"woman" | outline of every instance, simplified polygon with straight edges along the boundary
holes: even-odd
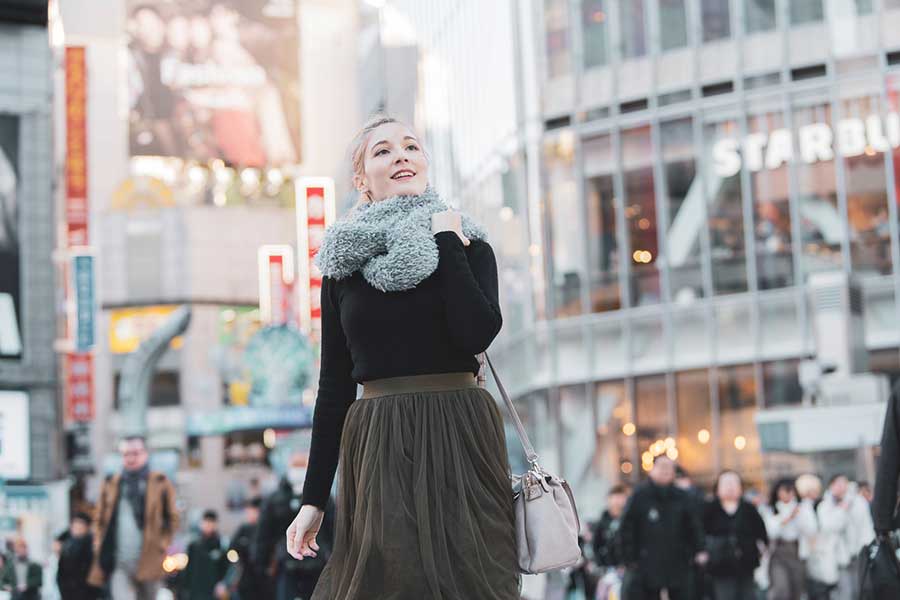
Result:
[[[740,477],[735,471],[723,471],[716,481],[716,498],[705,504],[703,521],[707,542],[707,549],[710,556],[707,569],[713,581],[716,600],[756,600],[756,587],[753,573],[760,563],[760,545],[765,546],[768,541],[765,525],[755,506],[742,499],[743,485]]]
[[[769,506],[765,511],[765,521],[772,548],[769,566],[770,586],[768,596],[769,600],[795,600],[804,594],[806,583],[806,571],[800,555],[800,542],[805,538],[811,538],[816,535],[817,525],[815,513],[810,501],[805,500],[800,503],[794,481],[790,479],[783,479],[773,487]]]
[[[496,262],[482,230],[465,216],[450,211],[427,184],[429,161],[413,131],[392,118],[379,118],[365,125],[353,150],[354,185],[364,198],[349,216],[329,229],[316,260],[322,272],[322,361],[309,464],[300,511],[287,532],[288,551],[299,560],[317,555],[316,537],[338,463],[340,467],[335,544],[332,555],[313,596],[313,600],[402,599],[518,599],[518,577],[512,496],[502,420],[491,394],[477,386],[478,355],[487,348],[501,328]],[[364,385],[362,397],[354,402],[357,381]]]

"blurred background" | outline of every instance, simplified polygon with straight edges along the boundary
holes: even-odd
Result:
[[[432,183],[443,195],[487,225],[498,259],[505,326],[490,351],[547,468],[566,476],[587,519],[598,516],[611,485],[639,482],[656,456],[666,453],[707,489],[721,469],[735,469],[759,492],[780,476],[844,473],[871,482],[889,386],[900,377],[898,194],[900,186],[900,0],[50,0],[7,0],[0,9],[0,534],[24,531],[37,558],[49,555],[51,537],[67,525],[70,512],[94,504],[103,477],[119,469],[116,441],[126,432],[146,431],[153,466],[169,474],[188,522],[210,507],[220,511],[223,532],[235,528],[247,499],[273,488],[289,453],[307,448],[317,378],[320,276],[310,263],[326,226],[356,202],[347,157],[349,141],[369,114],[384,111],[414,125],[431,153]],[[523,470],[524,460],[510,427],[508,444],[514,471]]]

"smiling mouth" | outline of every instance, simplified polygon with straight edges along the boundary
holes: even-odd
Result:
[[[403,180],[411,178],[417,175],[413,172],[408,170],[400,171],[392,176],[391,179],[396,180]]]

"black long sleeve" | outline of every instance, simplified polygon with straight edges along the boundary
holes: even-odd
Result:
[[[453,231],[434,234],[440,257],[436,271],[412,289],[398,292],[382,292],[369,285],[359,272],[340,280],[324,277],[321,294],[322,320],[322,352],[318,394],[315,409],[308,470],[303,493],[303,503],[325,509],[338,465],[340,443],[346,417],[356,395],[356,384],[391,377],[458,372],[478,373],[479,365],[475,355],[486,350],[503,325],[499,306],[497,267],[493,251],[487,242],[475,239],[466,247]]]
[[[881,452],[878,464],[872,507],[874,527],[877,532],[886,532],[895,528],[898,502],[898,476],[900,476],[900,398],[896,387],[888,401],[881,445]]]

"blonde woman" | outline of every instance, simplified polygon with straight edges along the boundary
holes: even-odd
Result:
[[[501,415],[491,395],[476,385],[477,355],[487,348],[501,328],[496,262],[483,230],[466,216],[450,210],[428,184],[429,160],[413,130],[392,118],[380,117],[368,123],[356,140],[352,156],[355,186],[363,198],[349,216],[329,228],[316,261],[324,276],[322,291],[323,346],[309,466],[300,511],[287,532],[288,552],[299,560],[317,555],[316,538],[337,467],[340,471],[334,551],[314,593],[313,600],[450,599],[518,599],[518,577],[512,499]],[[362,397],[354,401],[357,382],[364,384]]]

